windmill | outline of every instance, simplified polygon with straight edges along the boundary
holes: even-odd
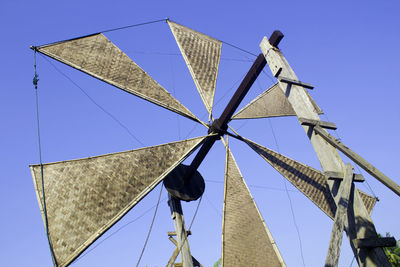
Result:
[[[168,264],[172,264],[180,252],[184,266],[193,266],[191,255],[179,200],[191,201],[198,199],[204,191],[204,180],[196,170],[216,141],[222,140],[226,147],[226,166],[224,204],[222,266],[285,266],[283,259],[250,194],[224,136],[230,136],[244,142],[270,164],[331,218],[335,221],[325,266],[337,266],[343,229],[347,233],[354,253],[360,266],[386,266],[388,263],[380,247],[391,243],[394,239],[378,239],[370,215],[376,199],[353,187],[355,182],[364,180],[358,175],[354,175],[352,167],[343,163],[338,154],[338,149],[400,196],[399,187],[358,155],[327,133],[324,129],[335,129],[336,125],[319,120],[320,109],[307,92],[312,86],[299,80],[279,50],[278,45],[284,35],[276,31],[269,39],[264,38],[260,46],[262,51],[219,118],[214,118],[212,112],[216,80],[222,43],[215,39],[168,20],[169,24],[212,122],[208,124],[200,120],[101,33],[95,34],[32,48],[36,51],[59,61],[136,96],[167,109],[205,126],[208,132],[204,136],[157,146],[75,160],[35,165],[31,166],[32,173],[39,203],[46,226],[55,261],[58,266],[67,266],[108,229],[119,220],[162,181],[170,194],[170,205],[175,224],[175,231],[177,248]],[[228,122],[234,119],[259,118],[297,115],[321,162],[322,172],[284,156],[243,137],[232,129],[228,130]],[[236,110],[254,81],[267,63],[272,72],[278,82],[234,115]],[[200,148],[189,166],[181,164],[198,148]]]

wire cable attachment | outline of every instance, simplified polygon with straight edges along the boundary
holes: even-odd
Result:
[[[45,229],[49,247],[50,249],[53,265],[56,267],[58,266],[54,253],[49,234],[46,203],[45,197],[44,180],[43,167],[42,158],[41,141],[40,134],[39,111],[38,90],[37,91],[38,86],[39,76],[37,73],[36,54],[37,50],[35,47],[31,47],[34,51],[34,73],[33,84],[35,89],[36,109],[37,132],[38,139],[39,157],[40,164],[41,180],[42,199],[43,215],[45,223]]]

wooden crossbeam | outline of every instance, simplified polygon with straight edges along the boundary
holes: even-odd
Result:
[[[390,189],[400,197],[400,186],[393,181],[385,175],[364,159],[352,150],[343,144],[338,140],[329,134],[317,125],[313,128],[315,132],[327,141],[331,145],[339,150],[348,157],[356,163],[366,171]]]
[[[344,174],[340,172],[336,172],[326,171],[328,172],[324,172],[324,175],[328,178],[326,179],[335,180],[343,180],[344,176]],[[364,182],[365,180],[365,179],[362,174],[353,174],[353,181],[356,182]]]
[[[396,246],[396,241],[394,237],[384,237],[382,238],[377,237],[373,238],[356,239],[353,244],[358,248],[366,248],[385,247],[392,247]]]
[[[314,126],[319,126],[323,128],[335,130],[337,129],[337,127],[334,123],[317,120],[312,119],[308,119],[300,117],[299,120],[301,124],[301,125]]]
[[[314,87],[313,85],[296,80],[291,79],[283,77],[278,77],[279,81],[282,82],[290,84],[292,84],[304,87],[305,88],[312,90]]]

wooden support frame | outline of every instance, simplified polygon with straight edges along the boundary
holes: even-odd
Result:
[[[337,127],[334,123],[317,120],[303,118],[299,118],[301,125],[314,126],[319,126],[323,128],[335,130],[337,129]]]
[[[175,232],[177,239],[177,247],[174,252],[167,264],[168,267],[172,267],[179,253],[181,253],[181,256],[183,267],[193,267],[193,262],[191,254],[187,237],[187,232],[185,228],[183,214],[180,200],[177,199],[169,194],[168,195],[169,199],[168,203],[170,207],[172,219],[174,220]]]
[[[324,131],[320,126],[314,127],[314,131],[323,138],[331,145],[339,150],[348,157],[356,163],[366,171],[390,189],[400,197],[400,186],[393,181],[377,169],[371,164],[364,159],[352,150],[343,144],[338,140]]]
[[[347,212],[349,200],[351,189],[353,182],[353,174],[354,168],[349,163],[346,166],[344,178],[339,189],[339,199],[333,225],[329,246],[327,255],[325,263],[325,267],[337,267],[339,259],[344,227],[347,220]]]
[[[313,85],[296,80],[291,79],[279,76],[278,78],[281,82],[297,85],[311,90],[315,87]]]
[[[391,266],[385,254],[381,248],[373,248],[368,250],[355,248],[352,240],[372,237],[376,237],[377,235],[374,225],[358,192],[353,185],[350,192],[348,215],[349,223],[345,226],[346,232],[359,266],[385,266],[389,267]],[[317,128],[327,134],[325,130],[319,126],[302,125],[316,153],[324,172],[342,172],[344,169],[344,164],[339,155],[338,151],[324,138],[313,130]],[[311,98],[303,87],[294,84],[286,83],[279,81],[279,85],[290,103],[298,118],[305,118],[320,121],[318,114],[313,106]],[[270,44],[267,37],[264,37],[260,45],[262,51],[274,77],[283,77],[297,81],[299,80],[287,61],[279,49]],[[335,201],[337,206],[340,199],[338,195],[340,184],[339,180],[328,180],[328,184]]]

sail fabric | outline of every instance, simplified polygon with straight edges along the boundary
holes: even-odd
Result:
[[[306,165],[284,156],[281,154],[259,145],[247,139],[243,139],[247,144],[274,168],[280,173],[324,212],[331,218],[334,219],[336,211],[336,205],[327,183],[327,180],[323,173]],[[362,191],[358,190],[368,212],[371,213],[376,200]]]
[[[131,209],[161,181],[169,173],[186,158],[204,141],[205,137],[200,137],[187,140],[122,152],[75,160],[43,164],[43,173],[49,236],[58,266],[66,266],[70,263],[91,244]],[[42,201],[43,197],[40,165],[30,165],[40,208],[44,217]]]
[[[196,121],[199,121],[193,114],[135,63],[124,53],[102,34],[96,34],[47,45],[37,47],[37,51],[99,79],[125,91]]]
[[[245,119],[266,118],[270,117],[291,116],[295,116],[296,114],[279,85],[279,83],[275,83],[275,84],[262,93],[235,114],[231,119]],[[308,95],[315,109],[318,114],[322,114],[322,111],[308,93]]]
[[[295,116],[296,114],[283,92],[280,88],[278,82],[258,96],[252,101],[247,105],[237,112],[232,118],[233,119],[263,118],[271,117],[286,116]]]
[[[226,160],[225,181],[224,200],[222,240],[222,266],[269,266],[276,267],[286,266],[272,237],[245,183],[235,160],[227,146]]]
[[[191,74],[200,95],[207,110],[211,114],[213,105],[218,68],[219,64],[222,44],[222,42],[213,38],[173,22],[168,20],[168,23],[178,45]]]

